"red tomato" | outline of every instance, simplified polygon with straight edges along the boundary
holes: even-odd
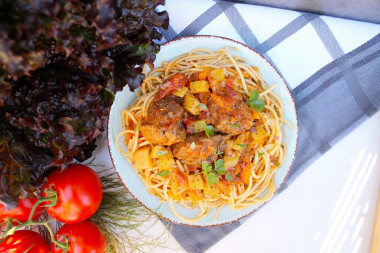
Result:
[[[0,245],[0,252],[7,253],[22,253],[26,252],[31,253],[49,253],[49,246],[42,236],[36,232],[32,231],[24,230],[17,230],[14,234],[7,237]]]
[[[180,171],[177,171],[176,176],[175,178],[179,185],[181,185],[186,182],[186,178],[184,174]]]
[[[67,253],[84,253],[82,252],[91,253],[102,253],[106,252],[107,247],[107,243],[106,238],[102,232],[97,228],[96,224],[88,220],[75,224],[66,224],[55,234],[55,239],[60,242],[64,242],[64,237],[68,238],[69,247]],[[62,249],[56,248],[53,243],[51,246],[52,253],[60,253],[64,251]]]
[[[95,171],[88,167],[80,164],[70,164],[65,170],[57,169],[54,170],[48,175],[46,184],[44,184],[43,189],[51,188],[57,192],[57,205],[47,208],[47,213],[53,218],[61,222],[71,224],[80,222],[89,218],[97,211],[101,202],[103,194],[103,190],[101,180]]]
[[[171,92],[175,90],[178,90],[187,85],[189,82],[188,78],[183,74],[179,72],[168,78],[170,79],[160,86],[160,89],[155,97],[155,100],[160,100],[164,97]]]
[[[37,199],[35,198],[27,198],[25,199],[19,199],[19,205],[11,210],[7,210],[5,206],[2,204],[0,204],[0,223],[4,221],[7,218],[9,218],[17,220],[21,222],[25,222],[28,220],[31,210],[33,206],[37,201]],[[43,206],[39,205],[36,209],[36,210],[33,216],[33,220],[38,219],[44,210]],[[18,222],[14,221],[13,224],[18,224]]]

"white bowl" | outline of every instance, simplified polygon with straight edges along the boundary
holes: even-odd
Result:
[[[296,107],[290,91],[284,80],[276,69],[260,54],[243,44],[226,38],[211,36],[191,36],[189,37],[183,37],[166,43],[162,45],[154,63],[155,67],[161,66],[161,61],[168,61],[182,54],[197,48],[205,48],[215,51],[226,46],[238,48],[242,57],[248,59],[248,63],[258,67],[264,79],[268,85],[279,84],[273,91],[283,100],[284,110],[284,117],[296,128],[292,130],[287,126],[283,126],[283,140],[287,147],[287,155],[284,162],[275,174],[275,186],[277,191],[281,186],[289,172],[294,159],[297,146],[298,136],[298,121]],[[193,223],[188,223],[179,219],[171,210],[168,202],[160,203],[159,198],[148,193],[142,181],[130,163],[120,154],[116,148],[115,141],[118,134],[122,131],[121,114],[122,110],[126,109],[137,97],[133,94],[126,85],[122,91],[117,93],[113,104],[111,108],[108,123],[108,142],[111,158],[115,168],[122,182],[133,197],[143,205],[163,218],[175,223],[193,226],[211,226],[220,225],[236,221],[241,218],[246,216],[258,209],[262,204],[251,206],[239,211],[232,210],[227,206],[222,209],[217,220],[213,221],[216,209],[212,210],[202,219]],[[177,211],[186,217],[194,218],[200,213],[200,209],[189,210],[175,203],[174,205]],[[122,143],[122,137],[119,140],[119,146],[126,151],[126,147]]]

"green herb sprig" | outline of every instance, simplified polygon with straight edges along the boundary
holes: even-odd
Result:
[[[232,127],[239,128],[239,124],[235,122],[236,123],[230,124]]]
[[[222,156],[224,153],[224,152],[220,150],[220,146],[219,148],[218,146],[216,155],[218,156]]]
[[[254,89],[250,95],[246,102],[246,104],[255,110],[259,112],[261,112],[265,107],[265,103],[263,98],[259,99],[259,94],[258,90]]]
[[[168,230],[164,229],[161,234],[153,237],[147,235],[145,230],[141,227],[144,222],[159,222],[158,218],[155,214],[144,208],[135,200],[131,197],[118,178],[108,170],[105,170],[99,173],[103,186],[103,200],[97,212],[90,219],[98,224],[107,239],[107,252],[112,253],[126,253],[126,247],[140,252],[150,252],[154,249],[161,247],[164,247],[168,234]],[[129,231],[133,231],[133,235],[127,232]]]
[[[219,181],[218,173],[220,175],[225,175],[225,178],[230,181],[232,181],[232,177],[228,172],[227,174],[224,168],[224,161],[223,159],[219,159],[215,161],[214,162],[214,169],[209,163],[205,162],[202,163],[202,169],[204,174],[206,178],[206,182],[210,185],[220,182]]]
[[[204,127],[205,132],[207,136],[208,137],[213,136],[215,135],[213,126],[211,125],[207,125],[205,126]]]
[[[156,175],[163,177],[165,177],[169,175],[169,171],[168,170],[165,170],[158,172]]]

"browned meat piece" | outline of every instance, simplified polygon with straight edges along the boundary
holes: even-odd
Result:
[[[177,96],[172,95],[168,95],[158,101],[153,101],[148,110],[147,116],[142,122],[141,130],[141,134],[150,142],[154,144],[167,145],[171,145],[175,143],[184,141],[186,138],[186,134],[184,126],[182,123],[182,118],[185,111],[181,104],[181,98]]]
[[[225,142],[227,136],[216,135],[208,137],[203,133],[197,133],[199,134],[189,135],[188,136],[185,142],[178,143],[172,146],[173,156],[181,160],[186,164],[195,165],[201,166],[202,162],[206,161],[210,163],[218,158],[217,153],[219,147],[221,149]]]
[[[210,94],[207,105],[210,112],[210,116],[209,121],[213,126],[215,131],[229,134],[233,135],[237,135],[242,133],[252,128],[254,119],[254,114],[253,110],[244,102],[240,94],[231,89],[225,89],[225,90]]]

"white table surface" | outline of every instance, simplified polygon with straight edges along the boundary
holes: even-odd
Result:
[[[289,187],[259,210],[248,217],[242,225],[224,238],[206,252],[210,253],[231,252],[287,253],[322,252],[369,252],[376,206],[377,196],[380,186],[380,163],[378,157],[380,153],[380,111],[343,139],[302,173]],[[166,243],[167,249],[156,249],[155,252],[183,252],[175,240],[170,236]],[[149,231],[153,233],[162,233],[162,224],[157,224]]]

